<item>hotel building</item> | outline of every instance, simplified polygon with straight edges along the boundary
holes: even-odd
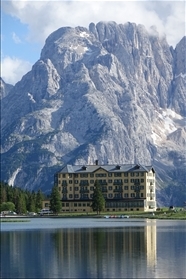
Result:
[[[100,165],[99,165],[97,159],[95,165],[64,165],[61,170],[54,175],[54,184],[57,185],[61,196],[62,204],[62,211],[71,212],[93,212],[91,207],[94,188],[94,184],[96,180],[99,182],[105,201],[105,212],[134,211],[156,211],[155,178],[155,169],[151,166],[145,166],[137,164]]]

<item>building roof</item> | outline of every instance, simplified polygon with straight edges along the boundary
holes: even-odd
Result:
[[[153,167],[151,166],[145,166],[138,164],[125,164],[101,165],[72,165],[66,164],[68,165],[64,165],[61,170],[56,173],[92,173],[98,170],[98,169],[102,169],[106,171],[107,172],[149,172],[151,169],[154,173],[155,172]]]

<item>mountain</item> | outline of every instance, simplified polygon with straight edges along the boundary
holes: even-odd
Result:
[[[13,87],[13,85],[5,83],[5,82],[0,76],[0,99],[1,99],[8,95],[8,94],[11,90]]]
[[[166,38],[159,35],[154,26],[148,32],[144,26],[133,23],[119,24],[112,22],[90,23],[89,29],[82,27],[63,27],[54,32],[47,38],[39,59],[33,66],[31,71],[26,74],[1,101],[2,113],[1,129],[2,133],[1,147],[2,179],[14,185],[32,190],[39,188],[46,193],[50,192],[53,182],[53,174],[59,170],[64,163],[77,164],[93,164],[96,158],[101,163],[131,163],[152,164],[156,170],[157,182],[157,196],[158,204],[167,206],[171,204],[182,206],[186,198],[185,183],[186,179],[185,172],[186,162],[185,158],[186,136],[186,71],[185,66],[186,36],[174,48],[168,45]]]

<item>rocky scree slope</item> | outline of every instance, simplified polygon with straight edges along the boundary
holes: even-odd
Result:
[[[182,205],[186,199],[185,186],[186,177],[185,173],[186,121],[186,71],[185,67],[186,37],[181,40],[174,49],[168,45],[165,37],[160,37],[155,27],[148,33],[144,26],[133,23],[119,24],[112,22],[90,23],[89,29],[82,27],[63,27],[54,32],[47,38],[39,60],[33,65],[32,70],[25,75],[1,101],[2,113],[1,129],[2,133],[1,147],[2,179],[7,181],[11,184],[32,190],[39,188],[46,192],[50,192],[53,182],[54,172],[60,169],[63,163],[78,164],[93,164],[97,158],[100,164],[119,163],[137,163],[149,165],[153,164],[157,174],[157,197],[159,205]]]

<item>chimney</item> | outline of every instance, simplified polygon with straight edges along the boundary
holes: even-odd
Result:
[[[95,160],[95,164],[98,165],[98,160]]]

